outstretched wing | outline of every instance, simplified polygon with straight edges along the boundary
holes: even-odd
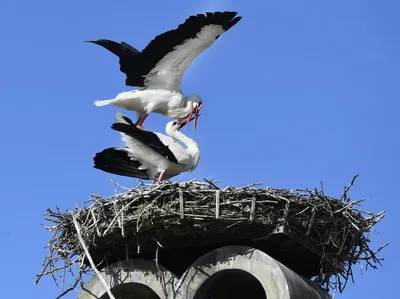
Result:
[[[213,44],[220,35],[228,30],[236,24],[242,17],[236,17],[237,12],[215,12],[190,16],[183,24],[179,25],[177,29],[165,32],[154,39],[148,45],[141,53],[148,64],[147,74],[143,85],[154,88],[164,88],[174,90],[179,90],[182,78],[184,73],[193,60]],[[155,65],[150,69],[150,65]]]
[[[166,32],[155,37],[147,46],[143,51],[138,53],[131,49],[137,50],[125,43],[118,43],[107,40],[91,41],[104,47],[116,55],[120,57],[120,68],[122,72],[126,74],[126,85],[133,86],[146,86],[152,88],[164,88],[172,90],[179,90],[182,78],[185,71],[195,58],[212,45],[219,36],[231,28],[240,21],[241,17],[236,17],[237,12],[207,12],[209,13],[195,15],[191,16],[187,19],[175,29]]]
[[[141,52],[135,48],[128,44],[124,42],[118,43],[117,42],[105,39],[102,39],[94,41],[87,41],[101,46],[108,50],[114,54],[119,57],[120,71],[126,74],[131,70],[136,68],[136,58]]]

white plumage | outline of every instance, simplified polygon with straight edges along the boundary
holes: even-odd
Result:
[[[121,132],[122,138],[127,147],[115,147],[106,149],[99,153],[94,157],[94,167],[104,171],[120,175],[134,177],[144,179],[154,179],[153,182],[171,178],[183,172],[192,171],[196,168],[200,158],[200,151],[196,142],[179,131],[184,124],[177,121],[170,121],[166,126],[166,135],[138,129],[130,119],[118,113],[116,117],[117,122],[112,125],[113,130]],[[176,141],[182,142],[188,148],[185,148]]]
[[[120,69],[126,76],[126,85],[140,87],[136,90],[120,93],[113,99],[94,102],[96,106],[113,105],[139,113],[136,125],[141,128],[144,121],[151,112],[159,113],[172,118],[177,118],[180,124],[187,118],[187,124],[194,113],[194,129],[196,126],[198,113],[202,106],[203,100],[199,95],[193,94],[186,97],[182,94],[181,85],[183,74],[195,58],[212,45],[219,36],[237,23],[242,17],[235,17],[237,12],[217,12],[191,16],[177,28],[159,35],[141,52],[124,42],[120,43],[109,40],[90,41],[104,47],[119,57]]]

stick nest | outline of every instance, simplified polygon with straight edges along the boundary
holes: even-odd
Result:
[[[82,287],[85,274],[92,275],[99,270],[88,265],[93,252],[117,246],[145,251],[156,246],[166,249],[178,239],[194,233],[199,234],[204,238],[227,235],[232,237],[245,234],[254,239],[266,238],[277,231],[283,232],[295,238],[303,240],[306,247],[320,256],[319,271],[312,279],[317,285],[329,291],[343,291],[349,279],[353,280],[352,264],[360,263],[364,267],[376,268],[380,261],[377,254],[386,244],[374,251],[370,247],[370,238],[373,228],[385,215],[384,211],[376,214],[359,209],[359,204],[366,199],[351,201],[347,194],[357,176],[355,176],[340,198],[333,198],[324,194],[324,188],[311,190],[262,188],[256,187],[262,184],[255,184],[239,188],[231,187],[220,189],[213,181],[175,183],[166,181],[158,185],[146,185],[142,183],[137,187],[107,198],[95,195],[87,202],[85,207],[63,212],[48,209],[45,219],[53,224],[44,227],[53,234],[48,246],[49,253],[43,264],[43,270],[37,275],[36,284],[43,276],[50,275],[58,286],[62,283],[63,291],[58,298],[75,289],[79,283]],[[174,237],[174,242],[168,244],[168,238]],[[194,244],[181,244],[182,247]]]

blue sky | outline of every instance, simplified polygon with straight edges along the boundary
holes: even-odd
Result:
[[[92,194],[111,195],[114,191],[107,174],[92,168],[92,155],[104,148],[122,144],[119,134],[109,128],[118,109],[114,107],[95,107],[92,101],[110,98],[129,88],[124,85],[124,76],[119,70],[117,59],[107,51],[82,41],[103,38],[126,41],[141,50],[156,35],[175,27],[191,14],[217,10],[237,10],[244,18],[195,61],[184,77],[183,88],[185,93],[200,93],[205,101],[196,134],[187,129],[186,134],[195,138],[201,149],[201,160],[196,171],[176,177],[179,181],[214,177],[226,185],[239,186],[261,181],[270,186],[282,188],[313,188],[324,182],[326,193],[337,197],[356,172],[360,176],[350,194],[354,199],[368,198],[363,207],[374,212],[386,210],[387,216],[378,227],[372,243],[376,246],[388,241],[392,244],[381,253],[385,260],[380,270],[363,272],[354,266],[356,281],[336,298],[395,298],[397,282],[399,238],[396,212],[400,208],[396,190],[399,182],[399,105],[400,55],[398,1],[343,0],[331,1],[228,1],[125,1],[30,1],[0,1],[1,53],[0,57],[1,103],[0,131],[2,142],[0,149],[0,169],[3,213],[0,222],[1,254],[3,261],[0,277],[3,298],[54,298],[60,291],[49,277],[44,279],[36,287],[33,283],[47,252],[43,249],[51,237],[41,226],[46,208],[58,205],[61,209],[74,208],[75,202],[81,205]],[[163,132],[167,118],[152,114],[145,123],[148,129]],[[135,180],[111,176],[124,186],[135,186]],[[77,294],[71,293],[67,298],[75,298]]]

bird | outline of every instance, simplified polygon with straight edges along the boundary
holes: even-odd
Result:
[[[153,179],[153,184],[173,177],[183,172],[189,172],[194,170],[197,166],[200,159],[200,149],[196,142],[179,131],[185,124],[185,123],[174,120],[167,123],[166,130],[167,135],[138,128],[129,118],[118,112],[115,118],[116,122],[112,124],[111,128],[121,133],[122,139],[125,143],[127,147],[111,147],[95,154],[94,159],[94,168],[110,173],[119,175],[147,180]],[[188,148],[185,148],[177,141],[182,142]]]
[[[194,59],[211,46],[223,33],[227,31],[240,21],[242,17],[236,16],[238,12],[228,11],[223,12],[208,12],[204,14],[192,15],[176,28],[158,35],[141,51],[125,42],[119,43],[111,40],[103,39],[86,41],[101,46],[119,57],[120,71],[126,75],[125,85],[139,88],[132,91],[121,92],[114,99],[95,101],[95,106],[103,106],[111,104],[128,110],[137,112],[136,126],[141,129],[145,120],[152,111],[169,117],[178,119],[179,124],[187,119],[186,125],[194,113],[194,130],[196,130],[198,114],[203,105],[203,98],[197,94],[183,95],[181,88],[181,81],[184,73]]]

